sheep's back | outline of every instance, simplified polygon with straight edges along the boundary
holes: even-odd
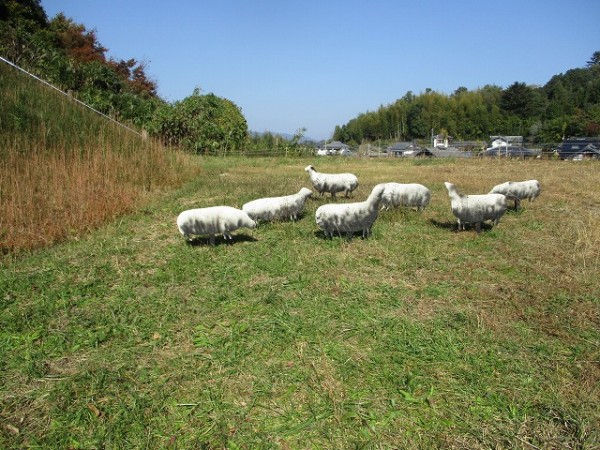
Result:
[[[242,208],[248,215],[254,218],[267,221],[279,219],[299,214],[303,207],[307,197],[296,194],[292,195],[258,199],[244,204]]]
[[[363,230],[370,227],[377,218],[377,208],[371,208],[365,202],[360,203],[338,204],[328,204],[320,206],[315,213],[316,224],[322,229],[330,231],[353,232]]]
[[[353,191],[358,185],[358,180],[355,175],[348,173],[337,174],[321,173],[315,172],[313,177],[311,177],[314,186],[317,190],[331,193],[335,192],[336,193],[346,190]]]
[[[233,231],[241,227],[251,227],[253,223],[249,216],[241,210],[227,206],[215,206],[211,207],[193,209],[182,212],[177,219],[177,225],[181,233],[185,235],[198,235],[223,233],[227,231]]]
[[[495,186],[489,193],[496,193],[505,195],[511,197],[515,197],[519,199],[523,199],[527,198],[533,200],[539,195],[540,191],[539,182],[536,180],[526,180],[528,181],[516,182],[509,181]]]
[[[452,213],[463,222],[474,223],[481,222],[487,220],[495,220],[500,218],[506,211],[506,199],[505,195],[493,193],[494,194],[476,195],[462,195],[459,200],[452,200]]]
[[[412,206],[425,207],[429,202],[431,196],[429,189],[422,185],[415,183],[405,184],[392,182],[384,184],[385,190],[382,199],[382,203],[386,206]]]

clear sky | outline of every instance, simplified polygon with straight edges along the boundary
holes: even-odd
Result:
[[[553,76],[585,65],[595,51],[600,51],[600,0],[415,0],[411,2],[396,0],[298,0],[179,0],[175,1],[123,0],[41,0],[49,19],[61,12],[96,33],[99,42],[108,49],[107,55],[116,59],[134,59],[147,62],[147,75],[157,82],[160,97],[170,102],[183,99],[192,94],[195,87],[232,101],[241,108],[251,130],[292,134],[301,127],[307,128],[306,136],[315,139],[330,139],[336,125],[342,125],[358,115],[394,102],[409,91],[419,94],[429,88],[448,95],[462,85],[470,90],[490,84],[506,88],[516,81],[542,86]]]

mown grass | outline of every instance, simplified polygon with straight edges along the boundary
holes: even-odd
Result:
[[[199,158],[203,175],[176,192],[81,239],[27,255],[3,257],[0,275],[0,448],[571,448],[590,449],[599,447],[600,312],[598,279],[600,239],[597,164],[548,161],[447,161]],[[324,239],[313,220],[316,208],[331,199],[317,197],[308,201],[305,214],[298,222],[261,224],[256,231],[238,230],[231,245],[219,239],[213,248],[203,240],[188,246],[177,232],[174,219],[182,209],[221,204],[237,206],[260,196],[293,193],[310,182],[303,168],[311,162],[321,171],[353,171],[362,183],[353,198],[365,199],[373,186],[381,181],[420,182],[432,189],[432,203],[423,213],[403,210],[381,212],[369,240]],[[508,213],[497,227],[457,233],[443,181],[453,181],[462,192],[487,192],[497,182],[538,178],[543,192],[535,203],[524,202],[522,211]]]

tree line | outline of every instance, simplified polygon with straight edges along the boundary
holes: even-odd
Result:
[[[520,82],[516,82],[504,89],[491,84],[472,91],[462,86],[449,95],[429,89],[418,95],[410,91],[392,104],[381,106],[376,110],[360,114],[344,125],[336,126],[333,139],[352,144],[380,140],[404,140],[427,139],[433,130],[436,134],[448,135],[461,140],[488,140],[490,135],[523,135],[528,143],[556,143],[566,137],[579,136],[596,136],[600,134],[600,52],[596,50],[584,68],[569,69],[566,73],[553,76],[544,86],[535,86]]]

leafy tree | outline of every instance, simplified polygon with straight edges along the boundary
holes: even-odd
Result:
[[[152,130],[154,134],[162,137],[165,144],[178,145],[198,153],[225,153],[236,150],[242,150],[247,139],[247,123],[239,108],[232,102],[213,94],[201,95],[200,90],[196,88],[192,95],[179,102],[159,108],[154,117]]]
[[[81,63],[86,63],[96,61],[106,63],[105,53],[107,49],[102,46],[98,41],[94,31],[88,31],[84,25],[78,24],[60,12],[50,23],[50,29],[54,35],[58,46],[62,49],[74,60]]]
[[[531,90],[525,83],[515,82],[504,91],[501,98],[501,106],[503,110],[522,118],[526,117],[528,113],[531,100]]]
[[[147,97],[157,97],[157,87],[156,82],[150,79],[146,74],[146,63],[139,63],[134,59],[132,58],[126,61],[124,60],[117,60],[111,59],[108,64],[125,82],[134,93]]]
[[[39,51],[34,45],[48,46],[49,37],[46,31],[48,27],[48,20],[39,0],[3,0],[0,4],[0,54],[16,64],[26,63],[30,60],[38,58]]]
[[[588,59],[587,66],[589,67],[600,66],[600,51],[595,51],[591,57],[589,61]]]

